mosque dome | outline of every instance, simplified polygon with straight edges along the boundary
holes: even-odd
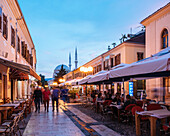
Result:
[[[57,76],[57,75],[61,69],[63,65],[63,69],[65,69],[67,73],[70,72],[69,67],[63,64],[59,65],[54,69],[53,77]]]

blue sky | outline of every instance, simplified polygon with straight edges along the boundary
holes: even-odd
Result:
[[[69,52],[71,52],[72,60],[72,69],[74,69],[75,47],[79,48],[78,49],[78,66],[80,66],[94,58],[107,50],[108,46],[115,42],[119,45],[119,39],[121,36],[121,34],[126,34],[130,33],[130,28],[132,28],[132,32],[134,33],[140,30],[140,22],[149,15],[168,3],[170,0],[18,0],[26,21],[36,48],[37,56],[37,74],[43,74],[47,77],[52,77],[53,72],[56,66],[60,64],[64,64],[68,65],[68,60]]]

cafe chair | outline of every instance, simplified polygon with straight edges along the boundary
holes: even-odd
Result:
[[[120,116],[120,120],[121,118],[122,122],[127,122],[125,123],[129,122],[132,117],[132,115],[131,111],[134,106],[136,106],[136,104],[130,104],[124,108],[126,109],[124,110],[122,110]]]
[[[162,132],[166,135],[170,135],[170,122],[166,124],[163,124],[161,129],[159,130]]]
[[[147,107],[147,111],[156,110],[163,109],[160,104],[149,104]]]
[[[132,114],[133,118],[131,119],[133,119],[132,122],[134,125],[133,129],[135,129],[135,113],[137,112],[141,112],[145,110],[143,109],[139,106],[134,106],[132,109]],[[141,116],[140,119],[140,123],[142,124],[140,124],[142,127],[143,129],[143,126],[147,126],[148,129],[149,127],[149,118],[146,116]]]
[[[0,127],[0,134],[11,135],[17,135],[17,131],[15,130],[17,130],[16,125],[17,127],[17,121],[19,120],[19,116],[16,116],[14,119],[9,121],[10,122],[3,123]]]
[[[101,105],[101,115],[102,115],[101,119],[104,123],[104,120],[108,117],[113,117],[114,114],[110,106],[108,105],[103,106],[105,105]]]
[[[10,128],[6,126],[7,127],[1,126],[0,127],[0,135],[5,135],[5,136],[9,134],[10,132]]]

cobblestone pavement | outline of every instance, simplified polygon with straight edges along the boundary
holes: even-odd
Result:
[[[41,108],[41,112],[39,113],[37,113],[33,112],[25,130],[23,135],[26,136],[92,136],[119,136],[119,134],[105,126],[100,124],[95,120],[86,115],[77,109],[76,109],[71,106],[66,107],[60,106],[58,114],[55,110],[55,112],[52,112],[52,108],[51,105],[48,113],[44,111],[44,108],[42,104]]]

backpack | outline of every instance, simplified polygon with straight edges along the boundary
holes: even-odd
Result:
[[[56,89],[54,90],[53,91],[53,98],[58,98],[59,96],[59,91],[60,90]]]

